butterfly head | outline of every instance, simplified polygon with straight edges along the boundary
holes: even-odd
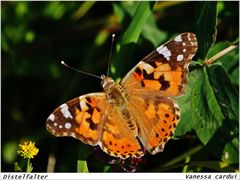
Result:
[[[109,89],[110,89],[115,85],[115,81],[110,77],[103,75],[101,75],[102,82],[101,83],[102,86],[104,90]]]

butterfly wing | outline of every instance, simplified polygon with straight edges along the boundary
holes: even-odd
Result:
[[[121,82],[121,85],[131,93],[129,94],[141,94],[146,93],[157,94],[163,96],[179,96],[184,93],[187,80],[188,66],[192,58],[195,54],[197,50],[197,40],[195,34],[186,32],[179,35],[173,39],[167,42],[159,47],[144,58],[125,76]]]
[[[127,128],[127,123],[125,119],[121,116],[119,112],[118,107],[111,107],[106,97],[105,93],[92,93],[90,94],[84,95],[74,99],[64,104],[59,107],[48,117],[46,125],[49,132],[56,136],[71,136],[82,141],[87,144],[94,145],[98,145],[109,155],[122,158],[126,158],[130,156],[139,157],[143,155],[140,144],[133,133]]]
[[[129,97],[130,110],[134,116],[139,129],[139,138],[143,144],[151,154],[155,154],[158,152],[163,150],[165,144],[173,135],[175,129],[180,119],[180,112],[178,106],[171,97],[181,96],[184,92],[187,81],[188,66],[192,58],[195,54],[197,50],[197,40],[195,34],[191,33],[183,33],[162,45],[145,57],[126,75],[120,83],[130,96]]]
[[[137,138],[135,137],[138,136],[129,130],[126,119],[124,118],[123,117],[119,111],[118,107],[112,107],[111,111],[110,111],[106,117],[104,125],[100,142],[101,142],[101,148],[108,154],[112,156],[119,157],[123,159],[130,157],[139,157],[143,155],[144,153],[140,144]]]
[[[92,93],[90,94],[84,95],[73,99],[68,102],[63,104],[56,109],[54,111],[48,118],[46,123],[47,129],[49,132],[56,136],[71,136],[82,141],[83,142],[92,145],[96,145],[99,141],[101,134],[103,123],[104,117],[103,119],[105,113],[103,107],[109,109],[106,97],[104,93]]]
[[[150,95],[136,96],[132,96],[130,99],[130,109],[134,116],[137,120],[139,129],[139,133],[138,137],[146,148],[151,154],[155,154],[161,151],[163,151],[164,147],[168,140],[172,137],[178,123],[180,119],[180,114],[178,106],[171,98],[165,97],[154,96]]]

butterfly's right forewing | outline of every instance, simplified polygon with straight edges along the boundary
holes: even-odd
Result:
[[[104,93],[92,93],[90,94],[84,95],[73,99],[68,102],[63,104],[56,109],[55,109],[53,113],[48,117],[46,125],[49,132],[56,136],[71,136],[82,141],[83,142],[92,145],[97,145],[99,141],[101,134],[103,124],[104,116],[106,112],[109,108],[106,97]]]

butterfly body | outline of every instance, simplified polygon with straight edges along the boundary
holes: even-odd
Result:
[[[129,110],[129,103],[128,105],[130,95],[129,94],[122,86],[114,81],[111,77],[107,77],[103,75],[102,78],[102,85],[108,101],[112,108],[116,108],[116,110],[115,110],[121,118],[122,119],[127,122],[127,126],[129,129],[134,135],[135,136],[137,136],[137,131],[138,131],[136,123],[136,121],[134,121],[133,116]],[[112,112],[107,112],[110,113]]]
[[[192,33],[182,33],[174,39],[167,42],[152,52],[144,58],[124,77],[120,83],[116,83],[111,77],[101,76],[102,82],[103,92],[92,93],[80,96],[65,103],[60,106],[49,116],[46,124],[49,132],[56,136],[71,136],[93,146],[99,145],[103,151],[112,156],[119,157],[123,159],[130,157],[140,157],[145,154],[145,149],[151,154],[155,154],[162,151],[168,140],[172,137],[175,130],[180,119],[180,111],[178,106],[173,98],[184,94],[187,81],[188,66],[197,49],[197,41],[196,36]]]

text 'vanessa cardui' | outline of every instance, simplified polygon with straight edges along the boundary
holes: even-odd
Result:
[[[103,151],[112,156],[119,157],[123,159],[130,157],[141,157],[144,153],[143,146],[153,155],[163,150],[166,143],[172,136],[180,119],[180,113],[178,105],[172,98],[182,95],[184,93],[187,81],[188,66],[198,47],[195,34],[187,32],[179,35],[159,47],[144,58],[125,76],[119,84],[115,82],[112,78],[101,75],[104,92],[90,93],[73,99],[59,106],[48,118],[46,123],[48,131],[57,136],[71,136],[93,146],[99,145]]]

